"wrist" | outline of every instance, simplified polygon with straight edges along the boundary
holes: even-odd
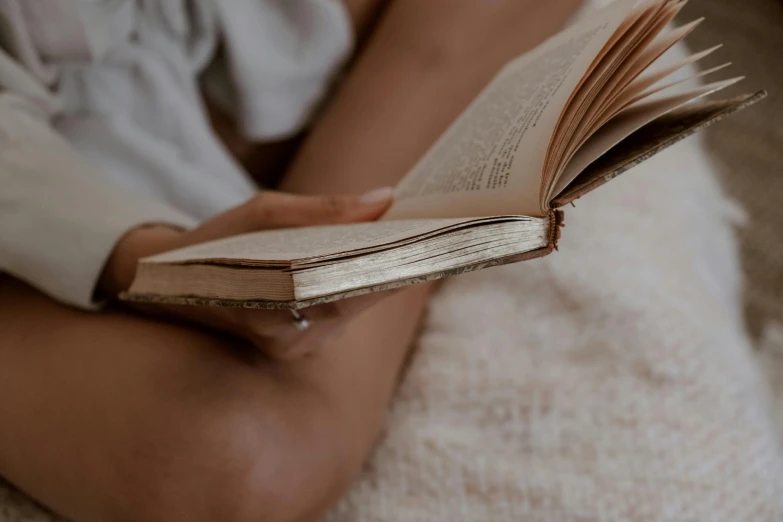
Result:
[[[114,297],[120,292],[127,290],[135,277],[136,267],[139,259],[167,251],[179,246],[183,232],[173,227],[161,224],[141,225],[130,230],[119,239],[111,253],[106,263],[99,282],[98,291],[102,297]]]

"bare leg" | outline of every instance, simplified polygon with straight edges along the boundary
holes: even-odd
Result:
[[[356,319],[339,339],[315,357],[282,365],[257,358],[224,340],[202,332],[119,313],[84,314],[56,304],[11,279],[0,279],[0,452],[0,472],[55,510],[77,521],[315,520],[347,486],[375,441],[386,404],[425,303],[428,287],[418,286],[390,299]],[[399,0],[391,4],[339,95],[313,134],[284,182],[285,189],[309,192],[360,191],[373,186],[395,183],[501,64],[553,31],[579,0],[470,2]],[[546,17],[540,4],[559,11]],[[524,24],[526,18],[539,16],[533,24]]]
[[[157,521],[312,520],[344,490],[374,443],[391,390],[422,307],[410,305],[414,296],[389,298],[384,311],[395,318],[394,322],[369,314],[325,353],[289,364],[275,364],[202,332],[119,313],[87,314],[60,306],[16,282],[6,279],[0,281],[0,431],[0,469],[7,478],[60,513],[76,521]],[[424,302],[421,288],[416,300]]]
[[[359,192],[374,186],[395,184],[506,62],[537,44],[560,28],[584,0],[504,0],[455,2],[451,0],[397,0],[391,2],[342,88],[299,155],[282,185],[283,189],[304,191],[312,193]]]

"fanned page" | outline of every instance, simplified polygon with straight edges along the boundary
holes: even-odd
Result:
[[[617,48],[608,52],[590,74],[568,106],[564,117],[559,124],[548,154],[544,170],[545,190],[542,204],[547,207],[549,201],[557,198],[591,164],[615,147],[622,147],[626,138],[653,121],[685,105],[736,83],[742,77],[700,86],[698,79],[724,69],[730,64],[724,64],[689,76],[675,74],[686,66],[709,55],[721,46],[713,47],[671,64],[656,68],[655,64],[667,50],[681,41],[698,26],[702,18],[668,31],[663,29],[683,7],[685,1],[650,0],[641,6],[649,10],[628,27],[622,25],[619,32],[626,31],[615,43]],[[662,81],[674,75],[680,76],[666,82]],[[676,125],[671,132],[677,133]]]
[[[553,191],[553,195],[559,194],[589,165],[635,131],[658,118],[692,101],[716,92],[736,83],[743,78],[740,77],[714,83],[674,95],[660,96],[651,96],[625,110],[596,132],[579,148],[571,159],[558,179]]]
[[[541,216],[547,212],[540,202],[542,175],[546,151],[559,119],[572,95],[617,30],[634,11],[636,0],[620,0],[598,11],[524,55],[507,64],[493,80],[398,185],[394,204],[382,219],[439,218],[510,214]]]
[[[552,180],[557,172],[557,164],[578,131],[578,126],[590,119],[590,110],[599,105],[602,94],[607,95],[621,81],[627,67],[630,66],[661,29],[675,16],[680,4],[652,0],[641,4],[637,8],[621,25],[592,68],[570,100],[558,123],[553,136],[548,145],[539,204],[546,209],[547,195],[543,189],[551,185]]]
[[[569,107],[568,112],[578,108],[578,114],[561,120],[568,132],[563,133],[564,128],[558,128],[559,142],[554,151],[551,150],[545,170],[547,186],[551,186],[554,178],[561,171],[564,164],[585,137],[597,128],[596,122],[615,98],[625,91],[629,83],[670,47],[682,39],[698,25],[698,21],[656,38],[658,34],[676,15],[682,4],[659,6],[660,13],[652,19],[650,27],[637,28],[637,32],[641,32],[640,36],[626,43],[625,48],[619,47],[607,64],[603,64],[603,74],[601,78],[594,78],[588,84],[590,88],[590,96],[583,97],[580,104],[572,103],[573,107]]]

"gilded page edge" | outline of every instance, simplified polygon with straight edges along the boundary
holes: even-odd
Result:
[[[251,309],[281,309],[297,310],[381,291],[396,289],[419,283],[438,280],[447,277],[478,270],[543,257],[557,249],[557,243],[561,235],[561,229],[564,225],[564,212],[559,210],[553,210],[549,212],[550,222],[550,229],[548,246],[530,251],[458,267],[421,276],[394,281],[300,301],[239,300],[204,298],[193,296],[163,296],[152,294],[131,294],[124,292],[119,295],[121,301],[150,304],[155,304],[232,307]]]

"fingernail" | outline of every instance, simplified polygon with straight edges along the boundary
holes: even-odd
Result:
[[[378,204],[384,202],[388,202],[393,196],[394,191],[393,187],[381,187],[369,191],[360,196],[359,201],[361,204],[368,205]]]

